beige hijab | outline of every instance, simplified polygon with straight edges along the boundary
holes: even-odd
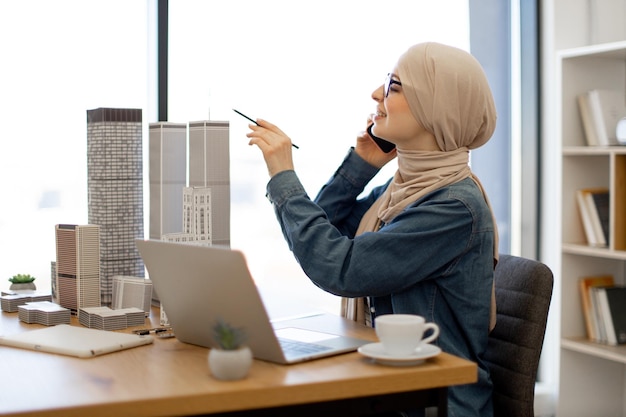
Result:
[[[376,231],[381,221],[388,223],[407,207],[429,192],[471,176],[481,190],[489,207],[489,201],[479,180],[469,169],[469,151],[486,143],[492,135],[496,124],[496,112],[492,94],[482,67],[472,55],[460,49],[436,43],[422,43],[409,48],[400,58],[397,65],[398,76],[402,84],[402,89],[414,118],[426,129],[434,134],[440,151],[409,151],[398,148],[398,169],[388,188],[364,215],[356,235],[369,231]],[[346,317],[359,321],[365,320],[367,316],[362,299],[343,299],[342,312]],[[498,260],[498,235],[494,215],[494,268]],[[495,326],[495,291],[492,291],[490,330]]]

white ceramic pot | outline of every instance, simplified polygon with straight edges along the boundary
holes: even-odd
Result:
[[[252,363],[252,353],[248,346],[235,350],[210,349],[208,356],[208,362],[212,375],[216,378],[222,380],[236,380],[245,378],[247,376]]]

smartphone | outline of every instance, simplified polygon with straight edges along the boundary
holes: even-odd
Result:
[[[367,131],[370,136],[380,148],[383,152],[388,153],[392,151],[395,147],[395,144],[392,143],[376,136],[372,133],[372,129],[373,125],[372,123],[367,129]]]

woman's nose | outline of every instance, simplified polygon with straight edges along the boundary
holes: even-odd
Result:
[[[381,85],[381,86],[374,90],[371,95],[372,99],[378,102],[382,101],[384,97],[384,85]]]

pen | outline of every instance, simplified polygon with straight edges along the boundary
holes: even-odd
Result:
[[[260,125],[256,122],[256,121],[251,118],[247,116],[241,112],[235,109],[233,109],[233,111],[250,121],[258,126]],[[300,148],[296,145],[292,143],[292,147],[298,149]]]
[[[256,121],[249,117],[239,111],[235,109],[233,109],[233,111],[247,119],[258,126],[258,123]]]

